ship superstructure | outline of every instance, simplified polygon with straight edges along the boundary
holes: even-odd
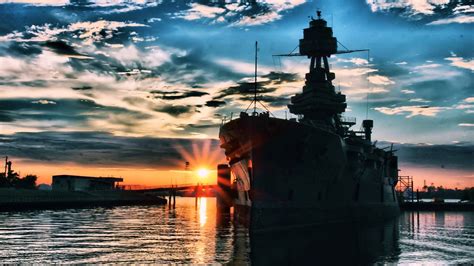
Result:
[[[299,116],[298,121],[270,117],[268,112],[247,114],[243,111],[239,118],[228,122],[222,125],[219,135],[221,143],[229,162],[228,166],[220,166],[220,179],[226,179],[233,183],[235,213],[242,220],[248,222],[252,230],[259,231],[319,224],[365,220],[381,219],[398,214],[399,210],[394,188],[398,175],[397,159],[392,150],[378,149],[371,139],[373,120],[364,120],[362,124],[363,130],[357,131],[349,129],[356,124],[355,120],[343,118],[342,114],[347,107],[345,95],[336,91],[332,83],[336,75],[330,71],[329,56],[353,51],[337,51],[338,42],[318,10],[318,19],[311,19],[309,27],[304,30],[304,35],[299,44],[300,55],[310,58],[309,72],[305,75],[305,83],[302,92],[293,96],[288,106],[291,113]]]

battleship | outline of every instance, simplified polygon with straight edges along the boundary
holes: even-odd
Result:
[[[305,84],[301,92],[291,97],[288,108],[298,119],[282,119],[271,116],[268,111],[259,113],[254,109],[252,113],[241,112],[239,117],[222,124],[219,131],[220,147],[224,149],[228,164],[218,165],[218,183],[225,193],[226,202],[234,207],[234,215],[238,220],[247,224],[250,230],[256,232],[328,224],[382,220],[394,217],[399,214],[399,206],[395,188],[398,178],[398,159],[392,148],[378,148],[371,138],[374,121],[367,119],[362,121],[360,130],[350,129],[356,124],[356,120],[342,116],[347,106],[345,94],[336,91],[333,82],[336,73],[331,72],[328,60],[331,55],[362,50],[338,50],[338,40],[333,36],[333,32],[318,10],[316,19],[311,17],[308,28],[304,29],[304,36],[299,42],[299,55],[310,58],[309,71],[305,76]],[[254,105],[257,101],[257,82],[255,82],[255,92]]]

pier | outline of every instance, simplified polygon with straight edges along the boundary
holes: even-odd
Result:
[[[141,187],[130,185],[129,186],[125,185],[121,186],[121,189],[128,191],[132,191],[149,195],[158,195],[168,197],[168,203],[169,207],[175,208],[176,204],[176,195],[184,196],[186,192],[190,192],[186,195],[195,197],[197,202],[198,198],[206,195],[205,191],[215,191],[218,185],[208,184],[201,184],[188,184],[168,185],[149,187]]]

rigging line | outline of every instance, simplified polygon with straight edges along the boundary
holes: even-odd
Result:
[[[253,99],[245,110],[246,113],[250,107],[254,102]]]
[[[289,54],[292,54],[299,46],[298,44]]]
[[[368,119],[369,105],[369,96],[371,89],[369,77],[370,77],[370,72],[368,69],[367,76],[367,82],[368,88],[366,100],[366,119]],[[370,50],[368,50],[367,53],[367,67],[371,66],[370,65]]]
[[[270,113],[273,117],[277,118],[276,117],[264,104],[260,101],[257,102],[261,105],[262,105],[263,108],[269,112],[269,115]]]
[[[337,44],[338,43],[347,50],[349,51],[349,49],[342,44],[342,43],[337,40]]]
[[[274,66],[275,71],[280,72],[282,72],[282,66],[280,57],[276,55],[272,55],[273,66]],[[275,58],[276,56],[276,60]]]

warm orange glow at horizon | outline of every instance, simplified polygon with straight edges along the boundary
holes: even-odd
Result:
[[[183,184],[196,183],[215,184],[217,172],[214,166],[222,162],[218,161],[213,162],[209,157],[198,157],[190,161],[190,169],[184,170],[184,159],[181,167],[163,169],[155,168],[123,166],[83,165],[68,163],[34,162],[26,161],[16,158],[12,158],[14,170],[24,176],[28,174],[34,174],[38,176],[37,184],[45,183],[50,184],[52,175],[68,174],[75,175],[110,177],[120,177],[124,178],[123,185],[159,186],[172,184]],[[463,189],[467,187],[474,187],[474,173],[471,171],[445,168],[427,167],[405,164],[400,166],[401,171],[399,175],[408,175],[413,176],[415,189],[421,189],[425,179],[427,185],[442,186],[446,188],[454,188]],[[198,169],[205,169],[209,171],[207,177],[200,178]],[[197,163],[199,162],[210,162],[208,163]]]
[[[60,175],[64,174],[89,176],[110,177],[120,177],[124,179],[123,185],[155,186],[197,183],[210,184],[215,184],[217,179],[216,165],[222,162],[222,150],[219,149],[211,150],[211,140],[207,140],[201,145],[193,142],[190,150],[178,145],[172,148],[177,150],[183,159],[175,160],[167,158],[163,159],[169,167],[160,167],[146,166],[94,165],[93,162],[87,165],[74,163],[63,163],[32,161],[27,161],[20,158],[10,158],[13,162],[13,169],[18,172],[23,176],[27,174],[34,174],[38,176],[37,184],[51,184],[53,175]],[[188,166],[185,162],[189,162]]]
[[[445,188],[449,188],[454,189],[454,188],[463,189],[467,187],[474,187],[474,173],[470,171],[464,170],[433,167],[419,166],[409,164],[411,165],[402,165],[400,168],[403,170],[398,175],[404,176],[408,175],[413,176],[414,184],[414,188],[421,190],[425,182],[429,187],[432,183],[435,187],[442,186]]]

